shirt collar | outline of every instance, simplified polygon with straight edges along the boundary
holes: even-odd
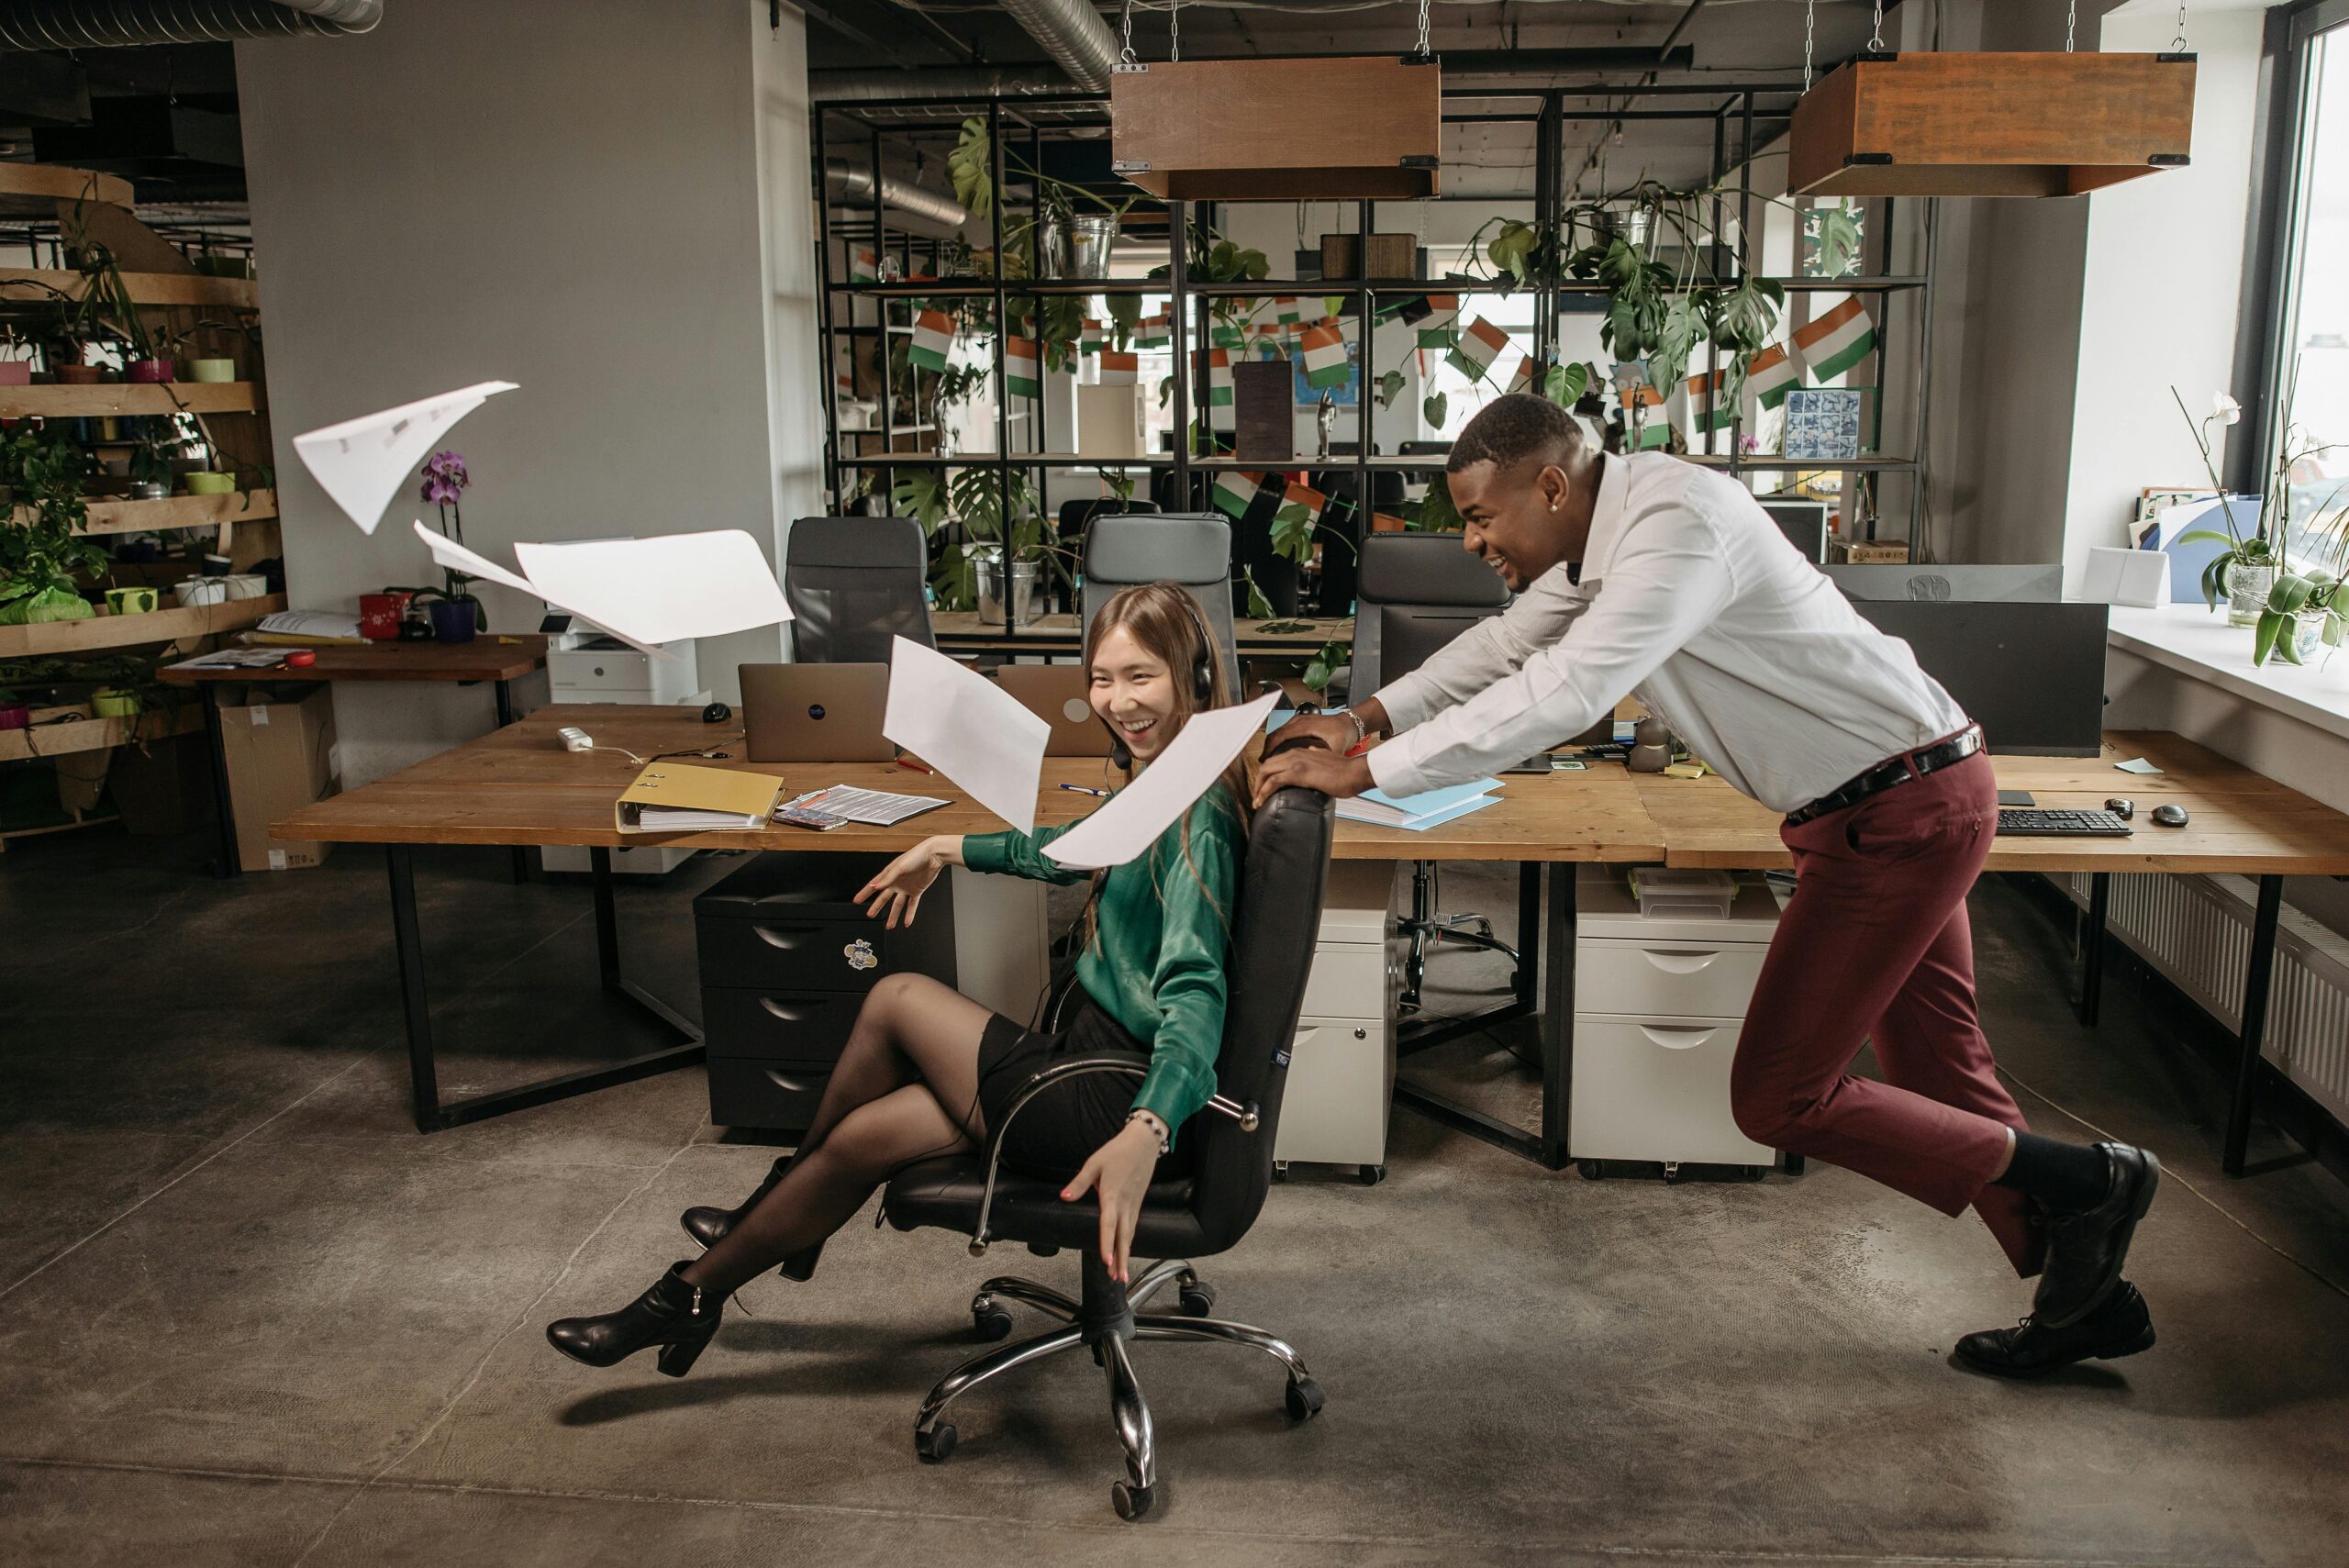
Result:
[[[1628,461],[1613,454],[1601,453],[1598,484],[1589,528],[1578,574],[1580,582],[1588,585],[1600,580],[1620,541],[1626,515],[1630,477]]]

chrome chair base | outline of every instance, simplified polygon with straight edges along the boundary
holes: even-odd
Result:
[[[1122,1519],[1141,1519],[1154,1506],[1157,1473],[1153,1422],[1133,1365],[1130,1346],[1134,1340],[1208,1340],[1254,1347],[1282,1362],[1286,1373],[1285,1402],[1290,1416],[1300,1423],[1320,1411],[1324,1396],[1292,1346],[1260,1329],[1208,1318],[1215,1295],[1186,1260],[1163,1260],[1123,1288],[1111,1280],[1097,1254],[1084,1256],[1082,1301],[1048,1286],[1007,1275],[985,1281],[971,1303],[975,1331],[985,1340],[1002,1339],[1012,1325],[1007,1302],[1030,1307],[1061,1325],[1047,1333],[985,1352],[955,1368],[932,1389],[921,1405],[915,1429],[916,1451],[924,1462],[942,1462],[957,1446],[957,1429],[941,1418],[954,1400],[998,1374],[1085,1346],[1105,1373],[1112,1418],[1124,1452],[1127,1478],[1112,1485],[1112,1504]],[[1179,1288],[1181,1312],[1152,1315],[1136,1311],[1172,1284]]]
[[[1421,993],[1428,947],[1445,940],[1482,948],[1506,955],[1515,966],[1524,962],[1518,951],[1495,937],[1488,917],[1472,914],[1447,916],[1435,913],[1430,862],[1414,862],[1410,912],[1397,922],[1397,934],[1409,940],[1397,1006],[1399,1010],[1416,1012],[1421,1007]]]

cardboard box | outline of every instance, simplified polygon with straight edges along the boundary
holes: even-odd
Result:
[[[272,701],[264,685],[250,686],[244,705],[221,708],[222,740],[242,870],[249,872],[314,866],[322,862],[331,846],[316,842],[280,842],[270,836],[270,824],[339,790],[340,765],[330,688],[323,684],[310,687],[298,698]]]
[[[1849,540],[1839,537],[1829,539],[1830,559],[1834,563],[1855,564],[1882,563],[1907,563],[1909,559],[1909,547],[1906,540]]]

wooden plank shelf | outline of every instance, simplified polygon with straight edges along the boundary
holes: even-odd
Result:
[[[75,620],[0,628],[0,659],[89,651],[175,641],[248,628],[288,606],[283,594],[189,608],[161,609],[141,614],[92,617]]]
[[[90,717],[57,722],[53,715],[61,710],[48,710],[51,722],[42,724],[43,712],[36,710],[34,728],[0,730],[0,762],[51,757],[126,744],[150,742],[191,732],[203,727],[202,710],[191,703],[173,707],[154,709],[124,717]]]
[[[69,167],[8,162],[0,164],[0,215],[55,218],[57,203],[85,200],[128,209],[135,204],[131,183],[117,175]]]
[[[257,284],[253,280],[218,277],[197,273],[124,272],[121,276],[133,303],[144,306],[258,310]],[[80,300],[89,282],[86,275],[76,271],[55,269],[0,268],[0,303],[54,303],[61,294],[71,300]]]
[[[209,528],[228,524],[271,520],[278,517],[273,488],[262,488],[218,495],[178,495],[159,499],[91,499],[86,506],[88,521],[79,533],[94,535]],[[17,523],[30,523],[32,509],[20,504],[16,510]]]
[[[93,385],[33,385],[0,386],[0,417],[92,417],[131,415],[251,413],[258,410],[257,384],[250,382],[215,383],[175,382],[168,384],[104,384]]]

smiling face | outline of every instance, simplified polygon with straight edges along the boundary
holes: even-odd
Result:
[[[1123,741],[1137,763],[1146,762],[1163,751],[1179,730],[1182,714],[1174,676],[1165,661],[1142,647],[1127,626],[1119,625],[1102,634],[1092,652],[1090,663],[1090,700],[1094,709]]]
[[[1562,466],[1528,462],[1510,471],[1487,461],[1476,462],[1448,475],[1451,498],[1464,522],[1464,547],[1497,571],[1512,592],[1522,592],[1528,584],[1562,562],[1578,559],[1588,532],[1589,506],[1576,502],[1572,483]]]

